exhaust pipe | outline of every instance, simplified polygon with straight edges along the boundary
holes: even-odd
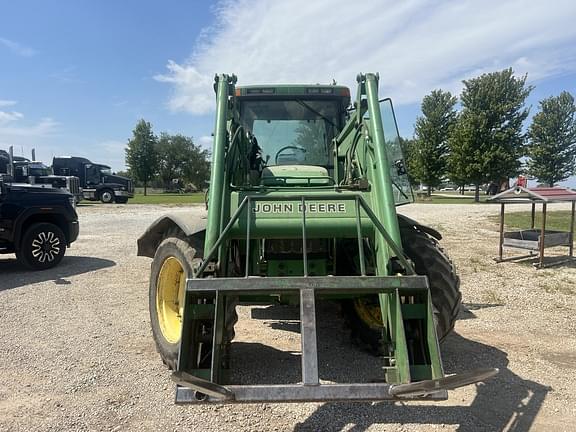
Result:
[[[14,172],[13,153],[13,146],[10,146],[9,149],[9,159],[8,170],[8,174],[12,179],[14,176]]]
[[[32,148],[31,153],[32,160],[33,162],[36,161],[35,152],[35,148]]]

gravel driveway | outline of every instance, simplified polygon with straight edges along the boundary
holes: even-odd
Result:
[[[193,212],[203,216],[203,207],[95,205],[79,206],[81,233],[59,267],[45,272],[25,272],[11,256],[0,257],[0,431],[66,430],[321,431],[381,431],[478,430],[549,431],[576,430],[576,266],[541,270],[517,263],[494,264],[491,258],[497,253],[497,226],[486,220],[486,214],[498,212],[497,206],[412,204],[400,211],[441,230],[445,236],[443,244],[460,269],[464,306],[455,331],[441,347],[447,374],[488,366],[501,368],[499,376],[483,385],[471,386],[451,392],[449,401],[437,403],[331,403],[174,406],[174,387],[156,352],[149,329],[147,290],[150,259],[136,256],[136,239],[154,219],[167,212]],[[241,381],[299,380],[299,341],[297,313],[293,307],[239,307],[240,320],[232,350],[234,379]],[[351,348],[337,310],[329,305],[320,309],[319,336],[321,377],[328,379],[372,378],[378,371],[378,361]]]

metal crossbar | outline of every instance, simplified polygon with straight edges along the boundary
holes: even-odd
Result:
[[[361,401],[412,400],[442,401],[448,398],[447,390],[443,389],[431,391],[427,394],[422,394],[407,396],[398,395],[394,393],[396,386],[383,383],[331,384],[323,384],[315,386],[307,386],[295,384],[281,385],[234,385],[222,386],[229,395],[223,397],[219,394],[213,395],[206,394],[189,387],[189,382],[175,380],[182,385],[177,387],[176,394],[176,404],[183,404],[205,402],[227,402],[231,403],[238,402],[298,402]]]
[[[408,295],[416,294],[428,288],[427,276],[414,275],[401,277],[391,276],[340,276],[336,277],[326,276],[291,277],[267,277],[253,276],[246,278],[193,278],[187,280],[187,290],[193,292],[213,292],[218,291],[236,295],[268,291],[274,293],[280,293],[305,289],[313,289],[324,294],[328,294],[353,290],[355,294],[363,294],[376,293],[388,290],[399,289]]]
[[[365,258],[361,228],[361,210],[363,210],[406,270],[406,274],[411,275],[415,274],[413,267],[406,258],[401,248],[392,238],[366,202],[363,196],[358,194],[349,194],[345,195],[335,194],[327,194],[309,195],[303,194],[298,195],[254,196],[249,195],[245,196],[221,233],[214,245],[205,257],[202,263],[196,271],[194,277],[198,277],[202,275],[209,263],[213,259],[222,243],[226,238],[231,229],[238,220],[245,208],[247,212],[246,245],[246,254],[245,277],[249,276],[250,231],[251,227],[251,205],[253,201],[291,201],[300,200],[302,207],[302,232],[303,248],[304,276],[308,276],[306,233],[306,199],[321,201],[328,200],[355,201],[355,216],[357,228],[357,238],[360,258],[361,274],[366,275]]]

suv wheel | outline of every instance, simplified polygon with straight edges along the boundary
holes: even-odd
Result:
[[[114,192],[111,190],[105,189],[107,190],[102,191],[100,195],[100,199],[102,203],[113,203],[114,201],[115,195],[114,197]]]
[[[38,223],[30,226],[24,234],[17,255],[23,264],[29,268],[35,270],[43,270],[51,268],[57,265],[62,259],[65,253],[66,245],[66,239],[64,234],[58,226],[50,223]]]

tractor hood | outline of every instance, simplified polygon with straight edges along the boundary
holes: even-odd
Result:
[[[262,172],[261,179],[262,186],[322,186],[331,185],[333,181],[326,168],[320,166],[304,165],[278,165],[265,167]]]

